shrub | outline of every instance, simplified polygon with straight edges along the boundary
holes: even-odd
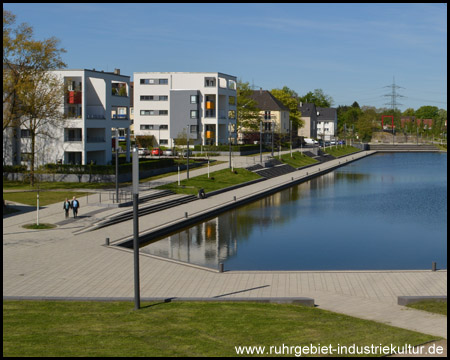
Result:
[[[6,173],[22,173],[27,171],[27,166],[25,165],[3,165],[3,172]]]

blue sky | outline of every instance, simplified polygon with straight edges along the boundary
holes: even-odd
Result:
[[[253,4],[186,4],[96,4],[92,3],[66,4],[33,4],[7,3],[3,7],[17,15],[17,23],[25,22],[33,27],[36,40],[55,36],[61,40],[61,46],[67,50],[63,57],[69,69],[92,69],[108,71],[120,68],[121,74],[133,76],[133,72],[162,71],[220,72],[236,76],[244,81],[267,90],[287,86],[301,95],[320,88],[334,99],[334,106],[351,105],[355,100],[361,105],[383,107],[390,102],[391,85],[395,76],[395,83],[402,87],[396,91],[405,97],[397,99],[401,110],[429,105],[447,109],[447,4],[275,4],[271,3]]]

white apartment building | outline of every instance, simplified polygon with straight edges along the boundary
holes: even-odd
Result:
[[[127,144],[127,161],[130,160],[129,148],[130,140],[130,117],[129,76],[120,75],[120,70],[116,69],[113,73],[85,69],[83,70],[63,70],[51,71],[64,82],[64,100],[62,110],[65,119],[60,127],[56,126],[52,129],[52,138],[38,138],[36,144],[37,148],[35,160],[37,165],[49,163],[76,164],[86,165],[92,163],[100,165],[111,163],[112,159],[112,139],[115,135],[115,129],[125,129]],[[4,152],[4,164],[27,164],[27,155],[30,151],[30,139],[29,132],[22,127],[21,129],[9,129],[4,136],[3,148]]]
[[[337,133],[337,109],[333,108],[323,108],[317,107],[317,136],[325,141],[329,141],[334,139]]]
[[[236,77],[216,72],[197,73],[193,72],[136,72],[134,76],[134,132],[135,136],[152,135],[160,146],[173,147],[175,139],[181,136],[184,130],[189,137],[190,145],[195,144],[228,144],[230,137],[235,143],[236,133],[236,108],[237,102]]]

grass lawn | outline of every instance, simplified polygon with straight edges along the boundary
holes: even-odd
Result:
[[[101,356],[105,357],[164,356],[237,356],[235,346],[266,346],[266,351],[271,346],[303,346],[311,344],[325,346],[350,345],[363,346],[394,345],[398,346],[422,344],[440,338],[319,309],[287,304],[185,302],[161,303],[141,303],[141,310],[133,311],[133,302],[74,302],[40,301],[3,301],[3,356]]]
[[[61,212],[62,210],[62,203],[65,201],[66,197],[71,201],[73,196],[80,197],[84,196],[89,193],[84,192],[64,191],[65,192],[53,191],[39,191],[39,205],[44,206],[56,203],[61,201]],[[3,198],[7,201],[11,201],[32,206],[37,206],[37,192],[31,191],[25,192],[9,192],[3,193]]]
[[[73,189],[94,189],[115,188],[115,182],[109,183],[92,183],[70,182],[40,182],[39,185],[40,190],[55,190],[62,189],[66,190]],[[15,181],[7,180],[3,179],[3,189],[6,190],[25,190],[23,191],[37,190],[37,187],[32,187],[28,184],[21,181]]]
[[[40,190],[76,189],[115,189],[115,182],[98,182],[92,183],[70,182],[40,182],[39,185]],[[28,184],[21,181],[14,181],[3,179],[3,189],[8,190],[36,190],[36,187],[32,187]],[[140,183],[146,182],[177,174],[177,171],[139,179]],[[121,187],[125,187],[131,185],[132,181],[128,182],[123,182],[118,185]],[[223,161],[215,161],[210,163],[210,167],[223,163]],[[198,169],[209,166],[206,164],[200,166],[194,168]],[[186,164],[186,160],[180,160],[180,164]],[[186,172],[184,169],[181,173]],[[192,160],[190,160],[190,164],[192,164]]]
[[[242,168],[237,168],[234,173],[229,169],[225,169],[210,173],[210,178],[208,178],[207,174],[191,178],[188,180],[183,180],[179,183],[182,186],[178,186],[178,182],[164,185],[157,187],[157,189],[168,189],[177,193],[198,195],[198,190],[203,188],[206,193],[216,190],[228,187],[260,178],[260,176],[252,172]]]
[[[424,301],[419,302],[406,305],[408,307],[420,310],[422,310],[447,316],[447,302],[428,300]]]
[[[346,155],[360,151],[361,150],[357,148],[349,145],[345,145],[341,147],[341,145],[338,145],[337,148],[334,146],[325,148],[325,152],[335,157]]]
[[[304,155],[300,152],[297,151],[292,153],[292,157],[291,158],[290,153],[282,155],[281,157],[281,161],[295,168],[306,166],[311,164],[318,163],[318,161],[306,155]]]

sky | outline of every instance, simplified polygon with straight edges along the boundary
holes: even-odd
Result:
[[[350,105],[356,100],[360,106],[390,107],[392,87],[395,80],[398,108],[402,110],[429,105],[447,110],[447,5],[443,3],[360,4],[248,3],[167,3],[161,4],[121,3],[7,3],[2,6],[17,16],[16,25],[24,22],[33,27],[36,41],[55,36],[66,51],[63,57],[68,69],[94,69],[112,72],[116,68],[133,79],[133,72],[219,72],[232,75],[258,89],[269,90],[286,86],[302,96],[317,88],[333,98],[333,106]]]

